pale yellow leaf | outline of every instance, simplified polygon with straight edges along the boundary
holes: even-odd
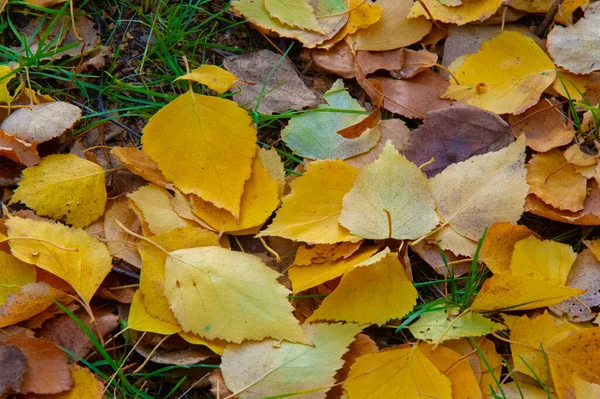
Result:
[[[71,285],[84,301],[89,302],[99,286],[112,268],[112,259],[106,246],[81,229],[72,228],[59,224],[16,217],[10,217],[5,223],[8,228],[8,235],[12,253],[19,259],[24,262],[33,264],[63,279]],[[14,237],[24,237],[29,239],[18,239]]]
[[[297,342],[306,342],[304,334],[292,314],[293,309],[288,300],[289,291],[276,281],[280,274],[265,265],[257,256],[216,247],[200,247],[169,252],[165,266],[165,294],[176,318],[184,331],[189,331],[209,339],[218,338],[238,343],[245,339],[258,340],[269,337]]]
[[[348,230],[339,224],[338,220],[342,210],[342,201],[344,196],[351,188],[358,173],[357,169],[339,160],[324,160],[312,162],[303,176],[296,178],[291,184],[292,193],[283,198],[283,205],[278,211],[274,221],[263,231],[257,236],[277,236],[294,240],[322,244],[330,244],[342,241],[356,241],[360,239],[351,235]]]
[[[164,176],[158,168],[158,165],[144,152],[134,147],[113,147],[111,150],[111,154],[117,157],[120,162],[130,171],[135,174],[140,176],[146,180],[161,187],[168,187],[172,185]]]
[[[239,345],[227,345],[222,358],[221,370],[228,388],[235,393],[248,386],[250,387],[237,396],[243,399],[259,399],[317,388],[323,388],[333,385],[335,372],[345,363],[341,358],[356,335],[363,328],[355,324],[317,324],[302,326],[308,338],[313,342],[313,346],[291,343],[285,341],[279,344],[268,339],[261,342],[249,342]],[[321,389],[293,397],[305,399],[324,399],[327,389]]]
[[[219,94],[225,94],[237,80],[236,76],[230,72],[224,69],[214,65],[201,65],[201,66],[184,75],[181,76],[174,80],[191,80],[201,84],[205,85]]]
[[[398,258],[398,254],[388,249],[357,265],[346,273],[337,288],[325,299],[321,305],[306,321],[312,321],[323,320],[353,322],[364,324],[376,324],[381,325],[391,319],[399,319],[406,315],[415,306],[418,295],[416,290],[406,275],[404,268]]]
[[[509,267],[513,274],[532,274],[536,278],[546,279],[551,282],[556,284],[565,285],[572,266],[577,256],[570,245],[548,240],[543,241],[531,236],[523,239],[519,241],[514,245],[514,249]]]
[[[286,180],[284,165],[276,149],[274,148],[267,149],[265,148],[259,148],[257,153],[257,157],[264,168],[266,168],[269,173],[270,177],[278,183],[278,192],[279,198],[282,198],[283,196]]]
[[[356,178],[351,190],[344,196],[343,207],[339,221],[345,227],[354,235],[368,239],[414,239],[431,231],[438,223],[439,219],[435,211],[435,205],[427,179],[418,167],[409,161],[395,149],[392,143],[388,141],[378,159],[363,168]]]
[[[450,79],[450,86],[444,96],[500,114],[506,113],[519,114],[537,103],[542,93],[554,80],[556,76],[554,64],[538,45],[530,38],[518,32],[505,31],[484,43],[479,52],[457,59],[448,67],[454,74],[458,80],[458,85],[454,79]],[[475,2],[469,1],[464,4],[471,4]]]
[[[193,193],[214,204],[231,212],[235,218],[239,216],[241,198],[245,182],[250,177],[252,160],[255,154],[256,129],[247,113],[233,102],[228,100],[187,92],[170,103],[153,116],[143,130],[142,146],[144,151],[156,162],[166,178],[174,183],[185,194]]]
[[[36,272],[35,267],[29,264],[22,262],[10,254],[0,251],[0,267],[1,271],[0,278],[0,305],[4,304],[10,294],[21,292],[22,287],[36,281]]]
[[[103,214],[107,198],[104,170],[98,165],[71,154],[58,154],[45,157],[38,165],[27,168],[23,173],[23,178],[13,196],[10,203],[22,202],[42,216],[49,216],[57,220],[62,220],[76,227],[84,227],[90,224]]]
[[[523,208],[529,187],[525,180],[525,140],[523,136],[512,144],[501,150],[473,157],[463,162],[450,165],[443,171],[430,180],[431,188],[443,223],[458,233],[472,240],[478,241],[483,233],[485,228],[497,222],[517,222],[523,213]]]
[[[441,22],[462,25],[474,21],[482,21],[493,15],[502,4],[502,0],[476,0],[472,1],[468,0],[457,6],[445,6],[442,2],[435,0],[422,0],[432,17],[436,20]],[[424,17],[429,18],[428,14],[419,2],[414,2],[409,14],[408,18],[415,18]]]

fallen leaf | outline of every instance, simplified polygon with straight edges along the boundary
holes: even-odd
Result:
[[[295,294],[313,287],[317,286],[342,275],[351,270],[358,265],[361,264],[372,256],[379,250],[377,246],[362,249],[352,256],[345,258],[335,260],[331,260],[324,263],[318,263],[310,265],[298,266],[292,266],[288,272],[289,277],[292,283],[293,291]]]
[[[5,223],[8,229],[11,250],[15,257],[24,262],[33,264],[52,273],[68,282],[85,302],[89,302],[100,285],[112,267],[112,260],[106,246],[92,237],[81,229],[70,228],[64,225],[15,217],[10,217]],[[19,239],[15,237],[24,237],[29,239]]]
[[[556,76],[554,64],[543,51],[531,38],[517,32],[505,31],[482,45],[479,52],[456,60],[448,67],[460,83],[450,80],[450,86],[443,96],[500,114],[505,113],[520,114],[537,103],[542,93],[554,80]]]
[[[186,74],[179,77],[174,80],[191,80],[201,84],[205,85],[218,94],[223,94],[229,90],[233,84],[237,81],[237,77],[233,74],[215,65],[208,65],[204,64],[197,68]]]
[[[529,192],[535,195],[547,204],[552,206],[561,210],[567,210],[575,212],[583,209],[587,193],[586,189],[587,183],[587,179],[576,171],[575,166],[567,162],[563,152],[558,149],[553,149],[545,153],[534,154],[527,166],[527,182],[530,187]]]
[[[342,202],[344,195],[350,190],[359,170],[339,160],[325,160],[311,163],[304,174],[291,182],[291,194],[284,197],[282,207],[278,210],[275,218],[268,228],[259,233],[257,237],[270,236],[277,236],[294,240],[320,244],[331,244],[343,241],[358,241],[359,237],[354,237],[343,227],[337,222],[342,211]]]
[[[253,84],[239,82],[232,84],[233,100],[243,108],[254,111],[258,105],[257,111],[263,114],[275,114],[285,112],[289,110],[300,110],[304,108],[317,105],[319,101],[316,95],[306,85],[299,75],[293,63],[287,58],[282,59],[281,55],[268,50],[261,50],[257,52],[230,57],[224,60],[224,67],[229,71],[234,73],[239,79]],[[274,65],[279,65],[274,69]]]
[[[389,140],[378,159],[363,168],[357,176],[351,189],[344,197],[342,210],[339,220],[341,224],[349,230],[351,234],[368,239],[414,239],[431,231],[439,221],[435,211],[435,204],[433,200],[427,179],[418,167],[407,160],[404,156],[399,154]]]
[[[495,274],[497,274],[510,269],[511,259],[516,243],[527,237],[533,237],[540,238],[536,233],[525,226],[502,222],[493,224],[489,227],[484,241],[481,248],[479,259],[484,262],[489,269]]]
[[[398,258],[398,254],[387,249],[360,263],[345,273],[338,287],[325,299],[321,305],[306,321],[311,322],[321,320],[334,321],[355,322],[363,324],[375,324],[382,325],[390,319],[401,319],[415,306],[418,295],[416,290],[406,275],[403,267]]]
[[[212,228],[220,233],[226,232],[232,234],[238,234],[244,230],[262,226],[275,210],[279,204],[279,183],[270,177],[269,171],[262,164],[258,156],[254,158],[252,165],[252,172],[250,178],[246,181],[241,200],[239,218],[235,219],[232,214],[225,210],[216,207],[210,203],[192,195],[190,198],[192,209],[195,215],[206,223]]]
[[[595,318],[596,312],[590,309],[600,305],[600,262],[596,256],[587,248],[577,255],[577,258],[570,271],[566,284],[571,287],[578,288],[587,291],[583,295],[569,299],[551,307],[551,311],[560,316],[567,315],[570,321],[575,322],[583,322],[591,320]]]
[[[265,7],[265,0],[236,0],[231,3],[232,8],[252,23],[260,27],[265,30],[277,33],[280,36],[294,38],[301,41],[305,48],[312,48],[332,38],[344,27],[348,20],[348,15],[346,4],[343,0],[337,0],[319,1],[311,0],[311,4],[314,9],[316,18],[319,23],[321,33],[305,30],[282,24],[277,19],[271,18],[271,16]],[[238,77],[243,78],[242,76],[236,73]]]
[[[193,226],[193,223],[180,217],[173,209],[170,202],[172,197],[166,189],[150,184],[148,184],[129,194],[127,196],[135,205],[141,213],[143,217],[143,221],[148,224],[150,231],[154,234],[162,234],[174,229],[189,226]]]
[[[323,264],[332,261],[336,261],[342,259],[346,259],[353,255],[358,250],[362,243],[362,241],[356,242],[342,242],[334,244],[301,245],[298,249],[294,261],[294,265],[299,266],[306,266],[314,264]]]
[[[167,188],[172,184],[167,180],[159,169],[157,164],[144,152],[134,147],[113,147],[110,153],[118,158],[119,161],[131,172],[158,186]]]
[[[79,326],[69,315],[61,315],[44,323],[39,332],[39,336],[44,338],[69,351],[78,357],[71,357],[75,361],[79,358],[86,358],[90,352],[94,349],[94,345],[83,330]],[[103,338],[118,327],[118,316],[108,311],[94,311],[94,320],[92,321],[90,315],[81,310],[74,313],[98,338],[99,333]]]
[[[166,178],[172,181],[185,194],[193,193],[217,206],[230,211],[235,217],[239,217],[239,208],[245,182],[250,176],[252,160],[255,154],[256,129],[247,113],[229,100],[196,94],[190,91],[182,95],[164,107],[152,117],[144,129],[142,141],[143,149],[158,165]]]
[[[381,136],[376,146],[365,153],[344,160],[349,164],[360,169],[376,160],[382,152],[387,142],[390,141],[396,149],[402,153],[404,148],[409,141],[411,133],[405,123],[400,119],[388,119],[380,121],[376,128],[381,132]]]
[[[66,2],[68,0],[25,0],[26,3],[34,5],[41,7],[48,8],[53,6],[59,4]]]
[[[35,283],[36,279],[36,271],[34,266],[26,263],[22,262],[10,254],[0,251],[0,264],[2,268],[2,272],[0,276],[0,305],[4,304],[11,293],[12,294],[20,292],[25,285]]]
[[[378,0],[376,4],[382,8],[382,15],[380,19],[372,25],[365,29],[361,29],[354,34],[347,37],[346,40],[352,49],[367,51],[376,51],[393,50],[402,47],[408,46],[417,42],[425,36],[431,29],[432,24],[424,18],[408,19],[409,12],[413,3],[409,0]]]
[[[471,266],[471,261],[466,258],[457,256],[453,252],[446,250],[442,250],[442,253],[446,259],[448,266],[446,266],[438,248],[437,242],[434,244],[425,240],[421,242],[411,246],[411,250],[415,252],[418,256],[430,266],[438,273],[447,277],[452,274],[456,277],[469,273]]]
[[[36,150],[37,146],[35,143],[29,143],[25,142],[7,134],[2,130],[0,130],[0,155],[10,159],[15,162],[20,163],[26,166],[33,166],[40,162],[40,157]]]
[[[363,356],[357,359],[356,363],[352,366],[344,387],[350,398],[357,399],[365,398],[380,399],[394,398],[399,399],[415,399],[426,396],[442,399],[452,399],[451,381],[438,371],[435,365],[427,358],[417,342],[414,346],[402,345],[389,350]]]
[[[517,275],[507,272],[497,274],[486,280],[471,306],[472,310],[480,312],[488,312],[502,310],[507,310],[511,311],[541,308],[559,303],[569,298],[583,294],[585,291],[575,288],[568,287],[549,281],[546,279],[536,278],[532,275],[525,275],[521,274]]]
[[[513,274],[532,274],[536,278],[541,278],[560,285],[565,285],[568,276],[572,266],[577,256],[570,245],[565,244],[549,240],[541,240],[533,236],[529,236],[515,243],[509,268]]]
[[[399,79],[409,79],[414,77],[420,73],[436,65],[437,65],[438,58],[438,54],[424,50],[420,50],[418,51],[405,48],[403,50],[404,57],[402,66],[391,72],[392,77]]]
[[[455,255],[470,258],[474,257],[477,247],[477,241],[468,238],[458,233],[450,227],[444,226],[434,234],[426,238],[426,241],[431,244],[435,243],[438,246],[443,250],[449,251]]]
[[[279,20],[283,25],[287,25],[296,28],[318,32],[322,31],[322,28],[316,18],[314,10],[310,3],[310,0],[264,0],[264,4],[265,8],[272,18]]]
[[[318,105],[317,110],[325,110],[321,112],[313,112],[293,117],[281,132],[283,140],[297,155],[312,159],[345,159],[365,152],[374,147],[379,139],[381,133],[376,129],[368,129],[359,137],[355,139],[348,139],[336,133],[343,129],[356,124],[364,119],[366,115],[350,113],[327,112],[326,109],[341,109],[351,111],[366,111],[348,93],[344,86],[342,80],[337,80],[333,85],[322,97],[326,104]]]
[[[133,266],[141,268],[141,259],[137,249],[136,238],[123,230],[117,223],[118,222],[122,224],[130,230],[138,234],[141,229],[141,224],[135,213],[128,207],[128,201],[124,198],[119,198],[113,202],[107,209],[104,218],[103,230],[105,239],[107,240],[106,244],[112,257],[122,260]]]
[[[26,320],[42,312],[55,303],[55,301],[66,303],[70,302],[64,292],[55,289],[45,283],[39,282],[25,285],[17,292],[10,294],[6,300],[0,308],[0,329]]]
[[[230,343],[226,341],[218,339],[210,340],[201,337],[195,334],[187,332],[180,332],[179,336],[183,338],[185,341],[194,345],[200,345],[205,346],[211,350],[218,355],[222,355],[226,346]]]
[[[334,385],[334,375],[343,365],[342,355],[346,352],[355,335],[361,331],[362,327],[355,324],[318,324],[302,326],[306,334],[313,343],[313,347],[284,341],[275,345],[271,339],[260,342],[249,342],[239,345],[228,345],[222,357],[221,369],[228,389],[235,393],[244,389],[238,396],[243,399],[261,399],[269,396],[286,394]],[[313,399],[325,399],[327,389],[319,389],[302,397]]]
[[[595,3],[591,3],[585,10],[585,16],[572,26],[565,27],[555,26],[549,34],[547,40],[548,51],[557,65],[577,74],[586,74],[594,71],[600,69],[600,29],[599,25],[600,17],[600,6]]]
[[[70,371],[73,382],[73,386],[71,390],[57,394],[46,395],[42,396],[32,395],[27,396],[27,399],[103,399],[105,390],[103,385],[88,368],[79,366],[74,364],[70,366]]]
[[[12,97],[9,91],[7,86],[10,80],[12,80],[17,74],[11,74],[12,70],[11,66],[5,65],[0,65],[0,102],[7,104],[10,104],[12,101]],[[0,3],[0,14],[3,8],[5,7],[6,3]]]
[[[565,145],[571,142],[574,138],[575,132],[565,124],[565,119],[560,110],[554,106],[560,103],[553,99],[542,99],[536,104],[523,113],[517,116],[509,115],[508,120],[517,138],[523,134],[526,136],[528,146],[538,152],[545,152],[557,147]]]
[[[423,313],[417,321],[408,327],[415,338],[429,341],[437,345],[442,342],[463,337],[473,337],[484,336],[493,332],[504,329],[503,325],[491,321],[491,320],[473,312],[453,313],[451,309],[441,309]]]
[[[176,250],[168,254],[165,266],[165,294],[176,318],[184,331],[189,331],[209,339],[217,338],[238,343],[245,339],[259,340],[269,336],[278,339],[287,339],[294,342],[305,342],[305,337],[296,320],[292,315],[292,308],[287,299],[288,290],[276,282],[279,274],[266,266],[258,257],[217,247],[205,247]]]
[[[424,164],[434,158],[435,162],[422,168],[428,177],[433,177],[451,164],[464,161],[475,155],[480,155],[488,152],[497,151],[507,146],[513,141],[512,132],[508,124],[496,114],[466,104],[454,103],[452,106],[428,112],[422,125],[411,133],[409,141],[403,149],[404,156],[416,165]]]
[[[483,399],[480,387],[473,370],[468,361],[451,349],[441,346],[437,347],[427,344],[420,344],[420,348],[425,356],[437,367],[440,372],[450,380],[452,389],[452,399],[459,399],[466,398],[473,399]]]
[[[558,69],[557,72],[557,76],[551,87],[553,89],[561,96],[567,99],[572,99],[576,101],[581,101],[583,98],[591,80],[589,75],[578,75]]]
[[[384,95],[384,103],[383,107],[389,111],[399,114],[408,118],[416,118],[423,119],[428,111],[439,110],[450,106],[452,101],[440,98],[448,88],[449,82],[439,75],[431,71],[424,71],[412,79],[404,80],[400,80],[389,78],[377,78],[383,87]]]
[[[13,196],[10,203],[22,202],[42,216],[49,216],[57,220],[64,220],[75,227],[84,227],[90,224],[103,214],[107,198],[104,171],[99,165],[70,154],[58,154],[45,157],[38,165],[27,168],[23,173],[23,178]]]
[[[73,383],[68,367],[66,354],[52,343],[46,340],[28,337],[24,331],[19,334],[7,337],[3,339],[4,344],[13,346],[19,349],[27,359],[27,369],[23,377],[20,392],[24,394],[28,393],[45,394],[56,394],[71,389]]]
[[[20,108],[15,111],[0,124],[0,128],[7,134],[29,143],[42,143],[62,135],[66,130],[71,128],[81,117],[81,110],[77,107],[68,103],[57,101],[35,105],[31,105],[26,108]]]
[[[162,320],[149,313],[144,302],[143,295],[141,290],[137,290],[135,294],[129,310],[129,315],[127,321],[128,326],[132,329],[138,331],[145,331],[165,335],[170,335],[178,333],[182,331],[182,328],[176,323]]]
[[[502,0],[480,1],[467,1],[457,6],[447,6],[440,2],[433,0],[422,0],[428,11],[427,13],[420,2],[414,2],[407,18],[420,18],[425,17],[429,19],[430,14],[436,21],[461,25],[475,21],[483,21],[493,15],[502,4]]]
[[[0,344],[0,396],[5,397],[11,394],[20,392],[20,389],[24,375],[27,369],[27,359],[23,353],[15,346]]]
[[[140,340],[135,347],[136,352],[145,358],[155,363],[180,366],[190,366],[195,364],[202,363],[215,355],[209,348],[203,346],[191,345],[178,335],[169,336],[157,349],[158,342],[164,340],[164,336],[147,333]]]
[[[433,196],[445,226],[472,240],[479,240],[486,227],[497,222],[517,222],[521,216],[526,195],[529,188],[525,180],[525,169],[524,165],[525,153],[525,138],[520,138],[516,142],[501,150],[473,157],[466,161],[450,165],[442,172],[430,180]]]
[[[499,386],[492,386],[496,395],[504,395],[503,397],[507,399],[521,399],[525,397],[529,399],[557,399],[556,395],[551,393],[549,394],[547,390],[543,389],[538,386],[522,382],[512,381],[514,382],[504,383]]]
[[[324,49],[329,50],[337,44],[343,41],[350,35],[360,30],[364,30],[372,25],[376,22],[381,19],[383,10],[381,6],[373,4],[373,0],[350,0],[346,2],[348,10],[348,22],[331,38],[316,46],[319,49]]]
[[[575,373],[572,378],[573,378],[573,389],[575,397],[586,398],[598,397],[600,394],[600,385],[596,384],[586,381],[581,378]]]
[[[286,184],[286,175],[283,162],[279,154],[276,149],[272,147],[271,149],[259,148],[257,153],[257,157],[262,165],[268,172],[270,177],[278,183],[278,197],[282,199]]]

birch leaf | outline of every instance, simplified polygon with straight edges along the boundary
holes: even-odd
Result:
[[[230,72],[224,69],[214,65],[201,65],[201,66],[184,75],[180,76],[175,80],[191,80],[201,84],[205,85],[219,94],[225,94],[237,80],[236,76]]]
[[[265,9],[269,12],[270,16],[279,20],[282,24],[301,29],[319,32],[322,30],[316,18],[313,7],[311,5],[309,0],[264,0]]]

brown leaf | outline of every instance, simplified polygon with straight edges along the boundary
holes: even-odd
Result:
[[[118,222],[122,224],[130,230],[136,233],[141,232],[141,224],[136,214],[129,207],[127,198],[121,197],[110,204],[106,211],[104,219],[103,230],[105,237],[108,241],[106,243],[111,255],[115,258],[122,259],[130,265],[141,268],[141,258],[137,250],[136,239],[121,228],[117,223]]]
[[[131,172],[142,177],[148,181],[162,187],[170,187],[171,183],[167,180],[159,169],[157,164],[144,152],[134,147],[113,147],[111,154],[117,157],[120,162]]]
[[[565,145],[572,141],[575,133],[572,128],[568,127],[562,114],[559,107],[553,107],[560,103],[554,99],[546,99],[542,98],[538,103],[520,115],[508,115],[508,121],[512,128],[516,137],[525,134],[528,146],[538,152],[545,152],[557,147]]]
[[[222,373],[220,369],[216,369],[209,374],[208,379],[211,385],[210,391],[214,398],[224,398],[232,395],[232,392],[228,390],[223,377]]]
[[[85,333],[75,322],[72,318],[67,315],[62,315],[51,320],[47,321],[39,332],[40,336],[45,338],[59,346],[64,347],[80,357],[85,358],[93,347],[93,343],[89,339]],[[118,325],[118,316],[107,311],[94,311],[95,323],[91,321],[90,317],[85,311],[81,310],[75,313],[88,328],[96,334],[99,330],[103,337],[113,331]]]
[[[55,289],[44,283],[34,283],[23,286],[20,292],[9,295],[6,301],[0,308],[0,328],[12,325],[30,318],[45,310],[53,304],[55,300],[68,303],[73,300],[68,300],[66,294],[61,291]]]
[[[525,211],[553,220],[574,225],[587,226],[595,226],[600,225],[600,190],[595,182],[589,184],[590,193],[585,201],[583,210],[576,212],[561,210],[555,208],[545,203],[533,194],[527,196],[525,204]]]
[[[17,347],[9,345],[0,345],[0,397],[4,397],[12,393],[19,393],[23,378],[24,375],[27,369],[27,360],[25,356]]]
[[[371,129],[377,126],[380,120],[380,111],[383,104],[383,89],[380,83],[375,79],[367,79],[363,71],[358,64],[358,59],[355,64],[357,72],[357,81],[369,96],[373,107],[372,113],[357,123],[340,130],[336,132],[345,138],[352,139],[360,137],[367,129]]]
[[[67,358],[66,354],[52,343],[43,339],[31,338],[27,336],[25,332],[4,339],[4,344],[16,346],[27,358],[27,370],[24,374],[20,392],[24,393],[51,394],[62,392],[71,388],[72,382],[70,371],[67,362]]]
[[[551,306],[550,310],[560,316],[567,314],[570,321],[575,322],[583,322],[591,320],[596,316],[597,312],[591,310],[590,308],[600,305],[600,262],[590,249],[585,249],[578,255],[569,273],[566,285],[571,287],[585,289],[586,293],[578,297],[570,298],[556,305]]]
[[[512,132],[508,124],[496,114],[470,105],[456,103],[449,107],[439,110],[428,112],[422,126],[412,132],[408,143],[404,149],[404,156],[417,165],[421,165],[434,158],[435,162],[422,168],[429,178],[439,173],[451,164],[464,161],[475,155],[479,155],[502,149],[514,141]]]
[[[404,61],[401,67],[390,74],[395,78],[400,79],[409,79],[414,77],[421,72],[430,68],[437,64],[438,56],[437,54],[424,50],[414,50],[403,48]]]
[[[60,314],[64,314],[63,310],[55,304],[53,304],[42,312],[36,315],[21,323],[21,325],[28,329],[36,329],[41,327],[46,321],[51,319]],[[72,303],[64,306],[73,312],[79,309],[81,307],[75,303]]]
[[[290,110],[300,110],[306,107],[315,106],[319,101],[316,95],[309,89],[298,75],[296,68],[290,60],[285,58],[273,73],[273,67],[279,63],[281,55],[268,50],[261,50],[254,53],[230,57],[224,61],[224,67],[238,77],[238,81],[232,86],[233,100],[246,109],[253,110],[267,80],[265,94],[257,111],[264,114],[280,113]]]
[[[392,112],[397,113],[408,118],[416,118],[423,119],[428,111],[443,109],[451,105],[452,101],[439,98],[448,89],[449,83],[443,77],[431,71],[425,71],[413,78],[408,80],[398,80],[390,78],[376,78],[382,84],[385,98],[383,107]]]
[[[407,144],[410,138],[411,133],[404,122],[400,119],[389,119],[385,120],[381,120],[377,126],[377,128],[381,133],[380,139],[376,146],[367,152],[344,160],[351,165],[360,168],[372,162],[378,158],[388,140],[391,141],[395,148],[401,152],[403,152],[404,148]]]
[[[3,130],[0,130],[0,155],[27,166],[31,166],[36,164],[41,160],[36,149],[37,145],[24,142],[12,136],[5,134]]]
[[[20,181],[22,176],[21,171],[25,168],[17,163],[7,158],[0,157],[0,187],[13,187]]]

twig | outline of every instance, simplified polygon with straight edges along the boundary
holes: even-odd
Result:
[[[550,8],[547,13],[541,25],[537,29],[535,33],[539,38],[543,35],[552,22],[560,6],[564,0],[555,0]]]

